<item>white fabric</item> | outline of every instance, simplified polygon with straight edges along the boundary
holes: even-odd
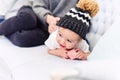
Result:
[[[9,8],[11,9],[8,9],[7,13],[5,15],[5,19],[7,19],[11,17],[16,16],[17,13],[20,8],[25,5],[30,5],[32,4],[28,1],[33,1],[31,0],[15,0],[15,1],[12,7]]]
[[[0,0],[0,15],[5,15],[7,12],[12,6],[15,2],[17,0]]]
[[[110,58],[111,60],[111,58],[115,59],[119,59],[120,53],[120,27],[119,26],[120,16],[118,16],[118,21],[114,22],[110,28],[108,30],[101,38],[100,40],[96,45],[91,54],[89,58],[91,59],[95,59],[99,60],[100,59],[105,60]]]
[[[0,56],[8,65],[8,66],[10,69],[12,73],[13,77],[14,80],[35,80],[33,79],[38,80],[50,80],[51,78],[51,74],[53,70],[57,70],[67,68],[67,69],[71,69],[74,65],[78,64],[80,61],[69,60],[65,59],[52,55],[48,54],[47,51],[47,47],[44,45],[36,47],[28,48],[22,48],[15,46],[11,43],[4,37],[0,37],[0,41],[1,45],[0,46],[0,50],[3,52],[0,52]]]
[[[13,80],[12,75],[12,73],[8,66],[2,58],[0,58],[0,80]]]
[[[49,49],[53,49],[60,48],[59,44],[57,43],[56,38],[58,30],[57,30],[53,32],[52,32],[48,39],[45,41],[45,44]],[[89,46],[85,40],[81,40],[83,41],[79,42],[78,46],[75,47],[83,51],[84,52],[89,52]]]
[[[57,32],[59,30],[56,30],[56,31],[51,33],[49,37],[45,42],[45,45],[50,49],[54,49],[59,48],[59,44],[57,43],[56,38]]]
[[[119,76],[120,72],[120,60],[118,59],[111,59],[107,60],[101,60],[97,61],[99,60],[88,61],[77,64],[77,65],[75,69],[80,72],[79,73],[80,75],[78,76],[84,79],[78,79],[81,80],[120,80],[120,74]]]

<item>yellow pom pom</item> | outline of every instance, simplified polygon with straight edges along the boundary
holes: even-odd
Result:
[[[76,7],[80,8],[80,9],[89,11],[91,17],[94,17],[97,13],[99,11],[99,7],[97,2],[94,0],[79,0],[77,4],[76,3]]]

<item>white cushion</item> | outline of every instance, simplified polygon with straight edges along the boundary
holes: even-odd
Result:
[[[13,77],[12,72],[6,63],[1,57],[0,60],[0,80],[13,80]]]
[[[96,60],[92,61],[88,61],[80,63],[76,66],[76,70],[79,71],[80,75],[78,76],[83,79],[78,79],[81,80],[120,80],[120,75],[119,77],[120,71],[120,61],[116,59],[112,60],[113,59],[109,60],[98,60],[100,61]]]
[[[108,30],[101,38],[95,46],[90,56],[89,55],[89,59],[95,60],[99,60],[100,59],[101,60],[106,59],[104,60],[109,59],[119,59],[120,53],[120,29],[119,24],[120,20],[120,16],[118,16],[118,21],[114,22],[110,28]]]
[[[0,0],[0,15],[5,15],[8,10],[12,7],[16,0]]]
[[[91,51],[93,49],[95,45],[99,40],[104,33],[110,28],[113,23],[117,21],[118,18],[116,17],[120,16],[120,10],[119,8],[118,10],[120,1],[118,0],[107,0],[101,1],[103,0],[97,0],[97,1],[99,4],[99,11],[95,17],[94,16],[93,20],[90,32],[87,34],[87,38],[90,44]]]

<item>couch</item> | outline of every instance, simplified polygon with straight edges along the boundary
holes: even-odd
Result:
[[[119,70],[120,65],[119,60],[120,62],[120,48],[120,35],[119,37],[120,32],[119,29],[120,29],[119,25],[120,19],[120,11],[118,8],[120,1],[118,0],[108,0],[100,1],[102,0],[97,0],[99,4],[100,8],[99,12],[98,13],[93,19],[93,24],[90,31],[87,35],[87,38],[90,44],[91,54],[86,61],[72,60],[65,59],[52,55],[48,54],[47,49],[48,48],[44,45],[28,48],[22,48],[14,45],[8,40],[3,36],[0,36],[0,80],[53,80],[61,80],[62,78],[66,78],[64,80],[68,78],[76,77],[80,80],[120,80],[120,68]],[[0,11],[0,15],[5,16],[9,10],[14,5],[16,5],[16,2],[20,0],[9,0],[9,4],[7,0],[1,0],[0,3],[1,6]]]

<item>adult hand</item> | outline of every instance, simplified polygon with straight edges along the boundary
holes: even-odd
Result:
[[[46,22],[48,23],[48,32],[51,33],[57,29],[56,23],[61,19],[59,17],[55,17],[49,14],[48,14],[46,18]]]

